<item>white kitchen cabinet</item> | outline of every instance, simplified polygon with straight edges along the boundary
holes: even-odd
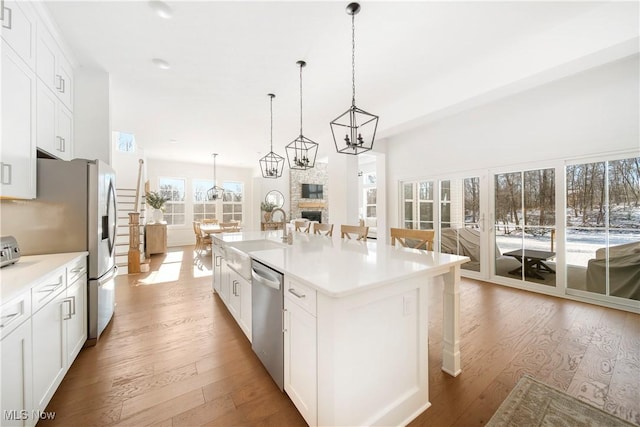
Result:
[[[37,147],[47,153],[63,160],[68,160],[72,159],[73,135],[72,129],[73,123],[73,115],[62,103],[44,84],[40,79],[37,83],[37,130],[36,137]]]
[[[73,111],[73,74],[72,69],[69,63],[58,44],[44,24],[39,22],[37,26],[36,59],[36,69],[37,75],[42,81],[60,100],[70,111]]]
[[[284,338],[284,389],[307,423],[311,426],[317,425],[317,344],[316,317],[300,303],[307,298],[296,296],[286,291],[284,301],[284,305],[286,318]]]
[[[212,287],[216,293],[220,294],[221,276],[221,265],[223,258],[220,247],[217,245],[215,239],[213,245],[212,258],[213,267],[212,282]]]
[[[66,353],[67,365],[70,366],[77,356],[83,347],[87,339],[87,292],[87,281],[86,270],[83,259],[80,268],[83,274],[78,275],[77,279],[67,288],[66,299],[71,305],[71,313],[67,316],[66,325],[67,330]],[[68,279],[70,274],[68,272]]]
[[[240,309],[240,318],[239,323],[241,328],[251,343],[252,341],[252,301],[251,286],[252,286],[250,282],[241,278],[240,283],[241,306]]]
[[[35,75],[20,58],[13,49],[9,48],[3,39],[2,54],[2,142],[0,150],[1,157],[0,170],[0,196],[8,198],[34,199],[36,195],[36,172],[35,119],[36,79]]]
[[[28,319],[1,340],[0,344],[1,350],[1,371],[2,375],[1,394],[2,421],[0,422],[1,426],[35,426],[35,421],[32,416],[33,412],[32,377],[32,344],[31,319]],[[5,318],[3,314],[3,323]]]
[[[36,30],[35,19],[26,2],[18,2],[10,0],[6,0],[1,3],[3,8],[2,15],[2,28],[1,30],[2,38],[18,55],[30,69],[34,69],[35,63],[35,38]]]
[[[227,306],[230,312],[239,324],[240,319],[241,301],[241,286],[240,281],[242,280],[238,273],[230,269],[229,274],[229,288],[230,292],[228,301]]]
[[[40,293],[54,292],[53,299],[47,302],[36,312],[32,316],[33,362],[33,404],[35,410],[44,410],[63,378],[67,368],[66,335],[66,330],[64,318],[67,313],[66,293],[63,286],[61,290],[49,291],[48,286],[54,286],[54,284],[49,285],[45,283],[42,288],[34,288],[33,298]]]
[[[225,260],[221,258],[220,265],[220,277],[219,284],[220,288],[219,290],[219,294],[224,303],[228,306],[229,303],[230,293],[229,272],[230,270]]]

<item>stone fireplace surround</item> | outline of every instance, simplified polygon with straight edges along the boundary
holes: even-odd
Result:
[[[328,206],[328,198],[329,194],[327,164],[316,162],[315,167],[307,170],[290,170],[290,219],[303,218],[302,212],[320,212],[320,223],[329,223]],[[310,199],[301,197],[302,191],[302,184],[319,184],[323,185],[323,199]]]

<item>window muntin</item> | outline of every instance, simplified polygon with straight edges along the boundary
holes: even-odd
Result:
[[[185,184],[186,180],[183,178],[176,178],[160,177],[158,180],[159,190],[160,194],[169,200],[165,204],[164,221],[166,221],[168,225],[185,225]]]
[[[216,219],[216,202],[208,200],[207,195],[207,190],[213,187],[213,180],[194,179],[192,183],[193,193],[193,220],[200,222],[205,219]]]
[[[222,222],[229,222],[236,221],[242,223],[243,217],[244,183],[229,181],[223,183],[224,192],[222,210]]]

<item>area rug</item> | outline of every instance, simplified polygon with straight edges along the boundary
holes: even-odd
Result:
[[[628,422],[603,411],[563,392],[542,383],[525,374],[520,380],[486,425],[488,427],[511,426],[517,427],[534,426],[556,427],[561,426],[571,427],[578,426],[591,426],[595,427],[614,426],[635,426]]]

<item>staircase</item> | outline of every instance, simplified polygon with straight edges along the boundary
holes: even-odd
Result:
[[[128,255],[130,243],[129,242],[129,213],[134,211],[135,198],[136,192],[136,188],[116,188],[117,200],[117,228],[115,246],[116,265],[118,266],[119,274],[128,274]],[[140,223],[139,230],[140,242],[141,264],[144,260],[144,228],[146,211],[145,198],[141,196],[140,201]]]

